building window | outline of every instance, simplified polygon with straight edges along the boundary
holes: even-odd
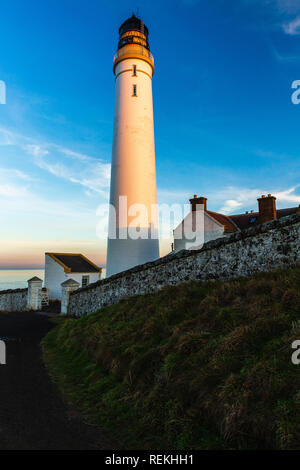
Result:
[[[89,276],[82,276],[82,288],[87,287],[89,284]]]
[[[137,95],[137,85],[135,85],[137,84],[133,85],[133,95],[132,96],[136,97]]]
[[[135,65],[133,65],[133,76],[137,76],[137,66]]]

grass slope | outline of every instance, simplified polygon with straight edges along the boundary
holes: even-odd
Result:
[[[300,449],[300,367],[291,363],[291,343],[300,337],[300,268],[293,270],[261,274],[248,279],[243,278],[226,282],[192,282],[175,287],[167,287],[157,294],[134,297],[79,319],[60,319],[58,326],[47,335],[42,343],[45,360],[54,379],[67,399],[72,401],[92,422],[105,427],[124,449],[142,448],[155,449]]]

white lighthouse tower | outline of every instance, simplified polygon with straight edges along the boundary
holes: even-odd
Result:
[[[134,15],[121,25],[119,32],[119,41],[117,53],[115,54],[113,71],[115,75],[116,90],[110,197],[110,213],[107,258],[107,277],[137,265],[157,259],[159,255],[156,183],[152,88],[152,78],[154,71],[154,60],[149,48],[148,37],[148,29],[140,19]]]

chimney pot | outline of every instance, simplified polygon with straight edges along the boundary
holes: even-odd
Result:
[[[195,211],[201,208],[197,208],[198,205],[202,205],[204,206],[203,208],[205,212],[207,205],[207,198],[203,197],[198,197],[195,194],[193,199],[190,199],[190,202],[192,211]]]

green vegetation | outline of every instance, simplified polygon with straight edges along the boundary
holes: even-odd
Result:
[[[137,296],[79,319],[59,319],[58,326],[47,335],[42,343],[45,360],[55,381],[67,399],[80,409],[90,421],[104,427],[123,449],[300,449],[300,367],[291,363],[291,343],[300,337],[300,268],[290,270],[257,275],[248,279],[243,278],[226,282],[192,282],[178,286],[165,288],[158,294]]]

